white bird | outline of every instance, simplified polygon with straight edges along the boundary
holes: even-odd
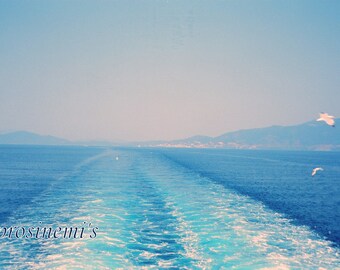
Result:
[[[320,114],[320,118],[319,118],[315,121],[324,121],[329,125],[335,127],[335,123],[334,118],[336,117],[329,115],[327,114],[329,113],[325,113],[321,112]]]
[[[312,172],[312,176],[314,176],[317,172],[318,171],[323,171],[323,168],[319,167],[315,168],[314,168]]]
[[[115,159],[118,160],[119,160],[119,157],[117,155]]]

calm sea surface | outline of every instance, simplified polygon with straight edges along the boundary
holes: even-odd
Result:
[[[302,269],[340,269],[339,247],[340,243],[340,153],[326,152],[256,151],[199,149],[155,149],[19,146],[0,146],[0,221],[3,235],[3,227],[23,228],[17,237],[0,237],[0,269],[41,269],[52,268],[83,269],[150,269]],[[84,238],[48,238],[20,237],[30,227],[62,228],[67,227],[84,228]],[[324,170],[311,178],[312,168],[322,166]],[[92,230],[96,226],[96,236]]]

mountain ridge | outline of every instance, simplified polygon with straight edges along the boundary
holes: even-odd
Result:
[[[72,141],[48,135],[41,135],[27,131],[19,131],[0,134],[0,144],[46,145],[79,145],[102,146],[129,146],[152,147],[194,148],[216,148],[239,149],[255,149],[300,150],[326,150],[340,151],[340,128],[329,126],[322,122],[310,121],[301,124],[288,126],[273,125],[268,127],[239,130],[225,133],[215,137],[200,135],[192,136],[188,138],[168,141],[164,140],[141,142],[133,142],[115,143],[107,141]],[[339,118],[335,120],[340,122]]]
[[[219,136],[213,137],[203,136],[205,140],[193,140],[196,136],[180,140],[164,141],[155,145],[148,145],[148,146],[171,147],[204,148],[220,148],[243,149],[267,149],[290,150],[340,150],[340,128],[328,126],[324,123],[315,121],[309,121],[304,123],[296,125],[286,126],[275,125],[267,127],[250,129],[244,129],[225,133]],[[340,121],[340,119],[336,119],[336,121]]]
[[[0,144],[7,144],[40,145],[66,145],[71,144],[71,142],[65,139],[64,139],[49,135],[42,135],[38,134],[28,131],[15,131],[13,132],[9,132],[0,134]]]

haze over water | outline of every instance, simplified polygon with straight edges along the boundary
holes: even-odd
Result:
[[[256,1],[175,1],[63,1],[33,1],[5,0],[0,2],[0,115],[0,131],[24,130],[74,140],[140,141],[145,140],[179,139],[196,135],[217,136],[230,131],[276,125],[295,125],[314,119],[321,110],[340,117],[340,69],[339,48],[340,36],[339,1],[300,0]]]

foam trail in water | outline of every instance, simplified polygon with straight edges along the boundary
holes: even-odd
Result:
[[[91,223],[99,228],[98,236],[94,239],[22,240],[2,241],[0,255],[2,267],[13,269],[13,264],[19,267],[27,264],[32,268],[65,268],[110,269],[171,268],[206,269],[222,267],[227,269],[236,266],[243,269],[288,268],[313,268],[324,267],[328,269],[334,269],[339,266],[338,250],[306,228],[293,225],[281,215],[269,210],[260,203],[235,193],[168,160],[157,154],[128,150],[118,152],[113,151],[87,162],[77,173],[63,179],[26,209],[20,209],[9,222],[15,224],[37,224],[40,220],[44,224],[71,226]],[[120,156],[118,161],[113,157]]]
[[[198,243],[195,253],[200,252],[203,256],[202,264],[209,262],[214,266],[230,267],[235,265],[247,267],[318,267],[322,265],[326,267],[333,267],[339,264],[339,249],[331,247],[331,243],[322,239],[306,227],[292,225],[289,220],[265,207],[261,203],[244,196],[239,195],[229,190],[176,164],[159,158],[157,165],[153,159],[143,159],[144,167],[150,179],[154,179],[154,183],[158,186],[159,190],[167,196],[166,201],[175,208],[174,215],[178,216],[179,226],[189,229],[187,235],[195,235],[195,241],[189,238],[188,244],[190,245],[194,242]],[[155,166],[159,170],[153,170]]]

